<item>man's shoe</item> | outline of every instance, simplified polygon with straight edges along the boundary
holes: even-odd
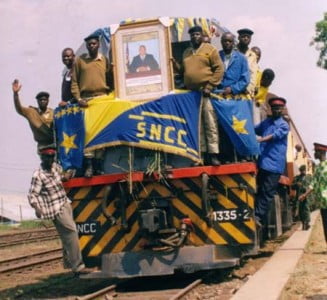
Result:
[[[216,156],[217,155],[211,155],[211,164],[214,166],[220,166],[221,164],[221,163]]]
[[[310,229],[311,225],[310,227],[310,224],[306,223],[304,224],[303,225],[303,230],[305,230],[305,231]]]
[[[258,218],[255,218],[255,222],[257,229],[261,229],[262,228],[262,224]]]
[[[81,275],[86,275],[91,273],[95,271],[93,270],[95,269],[89,268],[84,267],[84,268],[78,271],[74,272],[74,275],[77,277]]]
[[[93,168],[92,166],[88,166],[86,170],[85,169],[84,177],[89,178],[93,177]]]
[[[96,175],[104,175],[105,174],[103,170],[99,169],[96,169],[95,172]]]
[[[171,165],[165,164],[163,167],[164,170],[168,170],[173,169],[173,166]]]

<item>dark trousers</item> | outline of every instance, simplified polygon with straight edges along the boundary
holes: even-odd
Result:
[[[327,208],[323,209],[320,210],[321,214],[323,227],[324,230],[325,240],[327,244]]]
[[[256,197],[255,208],[255,215],[258,220],[262,223],[266,224],[268,213],[272,202],[277,191],[278,183],[280,178],[280,174],[271,172],[261,169],[260,168],[257,177],[257,183],[258,189]]]
[[[310,211],[309,204],[307,199],[306,199],[302,201],[299,201],[299,215],[300,221],[304,224],[309,224],[310,222]]]

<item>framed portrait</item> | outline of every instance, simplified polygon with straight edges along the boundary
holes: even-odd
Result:
[[[172,71],[170,62],[171,52],[169,33],[168,27],[163,24],[158,20],[140,22],[120,25],[112,36],[112,50],[114,69],[115,86],[116,96],[119,98],[129,100],[150,100],[158,98],[168,93],[172,88]]]

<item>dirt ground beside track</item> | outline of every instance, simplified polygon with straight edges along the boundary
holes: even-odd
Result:
[[[320,215],[314,225],[309,241],[306,246],[304,253],[287,283],[279,300],[298,300],[302,299],[315,300],[327,300],[327,248],[325,240]]]
[[[24,272],[10,276],[0,275],[0,299],[30,299],[34,298],[45,299],[74,299],[78,295],[83,295],[112,284],[109,280],[97,280],[93,282],[74,278],[69,270],[64,270],[61,261],[54,264],[50,264],[39,269]],[[318,300],[327,300],[327,248],[323,236],[323,231],[320,216],[313,228],[311,236],[304,253],[286,286],[279,300],[295,300],[299,299]],[[247,277],[253,275],[270,257],[280,246],[299,226],[293,226],[292,229],[279,238],[267,242],[257,257],[247,258],[240,267],[234,269],[226,279],[226,281],[216,286],[215,281],[205,284],[205,288],[215,293],[215,289],[232,288],[236,290],[247,281]],[[1,259],[7,258],[56,247],[60,245],[59,240],[40,243],[39,245],[31,244],[22,245],[9,249],[1,249],[0,254]],[[214,278],[217,272],[213,272]]]

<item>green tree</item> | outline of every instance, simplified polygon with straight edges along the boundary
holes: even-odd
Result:
[[[322,68],[327,69],[327,12],[325,12],[324,15],[324,19],[316,23],[316,34],[312,41],[311,45],[315,45],[317,50],[320,52],[318,62],[317,60],[317,65]]]

